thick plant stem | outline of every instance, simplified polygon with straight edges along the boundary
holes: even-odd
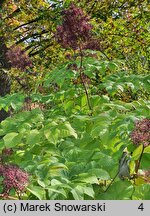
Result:
[[[86,85],[82,76],[82,72],[83,62],[83,54],[81,48],[80,49],[80,58],[81,56],[80,61],[80,69],[79,67],[80,71],[80,78],[85,92],[87,100],[87,103],[90,111],[92,111],[92,108],[90,102],[88,91]]]
[[[144,145],[142,145],[142,151],[140,157],[138,161],[135,169],[135,173],[137,174],[140,167],[140,165],[142,158],[144,150]]]

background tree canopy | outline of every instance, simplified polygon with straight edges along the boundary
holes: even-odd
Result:
[[[24,50],[28,52],[29,56],[38,56],[43,59],[48,64],[55,62],[58,57],[60,62],[61,53],[60,52],[60,48],[55,41],[54,34],[57,25],[61,23],[61,16],[62,8],[67,8],[70,2],[72,2],[84,9],[85,12],[90,15],[92,23],[94,27],[94,32],[101,41],[101,51],[107,55],[109,59],[116,59],[114,58],[124,59],[128,67],[132,70],[137,73],[139,70],[144,72],[148,70],[148,43],[149,39],[148,24],[149,20],[148,9],[148,1],[107,1],[102,1],[80,1],[53,1],[53,3],[49,3],[49,1],[31,1],[27,5],[27,1],[4,1],[3,6],[1,6],[1,18],[2,16],[1,25],[2,25],[1,34],[5,36],[6,43],[10,46],[13,44],[24,46]]]
[[[150,115],[149,111],[150,103],[149,98],[150,86],[149,65],[150,67],[149,50],[149,7],[148,0],[128,1],[121,0],[117,1],[104,0],[76,1],[20,0],[2,0],[0,4],[0,152],[0,198],[5,199],[115,199],[150,199],[150,193]],[[13,184],[9,185],[11,172],[13,177]],[[122,167],[125,167],[125,172],[121,171]],[[124,162],[120,159],[123,154]],[[116,188],[120,188],[119,192]]]

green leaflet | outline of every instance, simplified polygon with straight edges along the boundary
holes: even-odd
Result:
[[[5,148],[10,148],[14,147],[20,143],[21,139],[21,138],[18,133],[12,132],[7,134],[3,137],[4,143],[4,145],[7,147]]]

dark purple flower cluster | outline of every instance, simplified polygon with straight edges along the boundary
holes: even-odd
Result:
[[[7,59],[11,64],[12,67],[17,68],[23,71],[24,70],[28,67],[32,67],[32,63],[29,57],[25,52],[25,51],[22,50],[20,46],[13,46],[7,51],[6,55]]]
[[[62,25],[61,25],[57,27],[56,36],[57,41],[65,48],[71,48],[75,50],[79,48],[79,47],[82,48],[83,44],[91,39],[91,35],[92,25],[87,21],[89,21],[89,17],[83,13],[82,9],[81,9],[77,7],[73,4],[71,4],[69,8],[63,11],[63,18]]]
[[[83,46],[83,49],[97,50],[98,52],[100,49],[100,41],[97,39],[92,38],[86,42]]]
[[[137,145],[142,144],[146,147],[146,146],[150,145],[150,119],[145,118],[145,119],[137,121],[136,123],[135,121],[135,128],[132,132],[131,135],[131,139],[133,143]]]
[[[3,195],[7,197],[8,196],[11,189],[15,189],[18,192],[23,192],[29,180],[29,176],[28,173],[22,170],[18,167],[15,165],[7,165],[1,164],[0,167],[0,176],[4,177],[3,178],[3,186],[4,188]]]

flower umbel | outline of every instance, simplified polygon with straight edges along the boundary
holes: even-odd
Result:
[[[24,70],[28,67],[31,67],[32,65],[32,63],[29,57],[21,48],[22,47],[17,46],[13,46],[7,51],[6,56],[8,60],[11,64],[12,67],[17,68],[23,71]]]
[[[131,135],[131,139],[134,144],[138,145],[143,144],[144,146],[145,147],[149,145],[150,145],[150,119],[145,118],[145,119],[137,121],[136,123],[135,121],[135,128],[132,132]]]
[[[27,172],[24,171],[15,165],[5,165],[1,164],[0,167],[0,176],[4,177],[3,178],[3,192],[4,196],[8,196],[11,189],[15,189],[16,192],[23,192],[29,180],[29,176]]]
[[[75,50],[85,42],[87,42],[91,36],[92,25],[87,21],[89,21],[89,17],[83,13],[82,9],[81,9],[77,7],[73,4],[71,4],[69,8],[63,11],[63,18],[62,25],[61,25],[57,27],[56,36],[57,41],[65,48],[71,48]]]

